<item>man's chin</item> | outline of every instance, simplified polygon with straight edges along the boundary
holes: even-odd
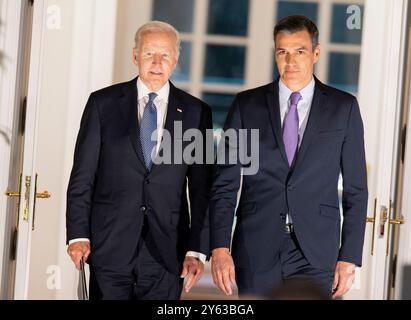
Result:
[[[301,82],[301,79],[296,75],[298,74],[293,74],[295,75],[288,75],[281,77],[282,81],[287,84],[293,85],[297,84]]]
[[[285,74],[282,78],[286,81],[291,82],[297,82],[301,81],[301,77],[300,73],[296,72],[291,72],[293,73],[289,73]]]
[[[164,79],[164,77],[158,78],[160,77],[151,77],[151,76],[146,79],[142,79],[143,83],[145,83],[149,88],[150,89],[156,91],[160,89],[165,85],[168,80],[169,79]]]

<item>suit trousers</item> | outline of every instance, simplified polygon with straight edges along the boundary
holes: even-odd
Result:
[[[270,267],[264,270],[253,272],[246,268],[236,267],[236,274],[239,296],[242,297],[256,296],[262,298],[275,298],[273,295],[283,288],[285,289],[288,282],[294,282],[298,281],[306,292],[307,285],[314,290],[307,298],[309,298],[316,292],[321,292],[320,297],[331,298],[334,270],[323,270],[313,267],[307,260],[304,255],[294,232],[284,232],[282,245],[275,259]]]
[[[176,300],[180,299],[184,280],[177,275],[169,272],[164,266],[153,238],[150,232],[150,228],[146,217],[145,217],[140,240],[138,246],[138,251],[134,267],[131,273],[124,273],[117,270],[111,270],[94,266],[92,268],[91,281],[93,281],[90,294],[90,298],[100,298],[104,300]]]

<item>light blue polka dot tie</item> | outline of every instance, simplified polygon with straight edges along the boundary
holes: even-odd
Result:
[[[157,112],[156,107],[153,100],[157,97],[157,93],[149,93],[149,100],[146,105],[144,109],[143,116],[141,120],[140,129],[140,136],[143,152],[146,169],[150,172],[153,162],[153,158],[155,155],[155,150],[157,142],[157,136],[153,141],[151,138],[153,133],[157,128]]]

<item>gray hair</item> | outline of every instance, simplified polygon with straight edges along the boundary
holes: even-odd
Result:
[[[160,21],[149,21],[140,27],[137,31],[135,35],[135,48],[137,52],[140,50],[139,46],[141,42],[142,37],[147,34],[152,33],[169,33],[174,35],[176,39],[175,50],[176,55],[178,59],[180,49],[181,39],[178,31],[170,24]]]

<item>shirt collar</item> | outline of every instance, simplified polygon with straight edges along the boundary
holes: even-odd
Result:
[[[313,95],[315,86],[315,81],[313,76],[311,80],[303,89],[299,91],[304,101],[304,97],[309,97],[307,96]],[[288,88],[280,78],[279,83],[279,94],[283,97],[285,97],[287,101],[293,92],[292,90]]]
[[[145,97],[148,97],[148,94],[152,92],[143,82],[140,77],[138,77],[137,82],[138,101]],[[157,94],[159,98],[167,103],[168,103],[168,99],[170,90],[170,85],[168,80],[163,87],[155,93]]]

